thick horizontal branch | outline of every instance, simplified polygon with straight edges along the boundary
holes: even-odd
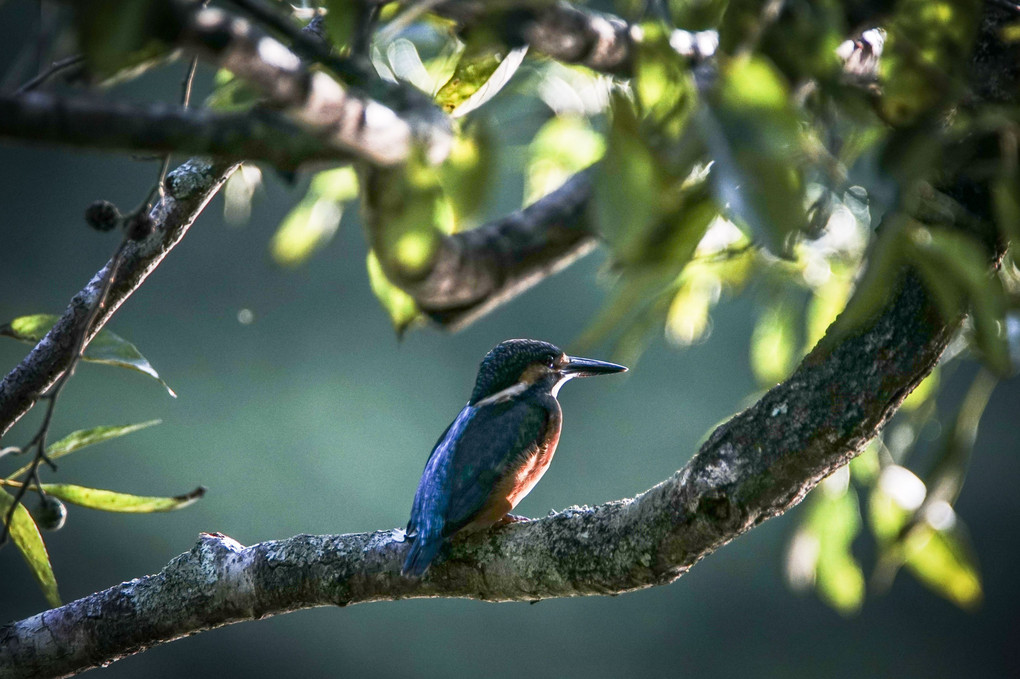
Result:
[[[562,0],[551,2],[547,0],[453,0],[436,6],[436,13],[454,20],[466,27],[482,24],[493,27],[501,33],[504,40],[512,44],[529,44],[531,49],[564,63],[581,65],[606,74],[628,77],[632,74],[637,45],[641,39],[640,29],[615,16],[578,7]],[[712,56],[718,44],[718,37],[715,31],[690,32],[677,29],[671,35],[671,45],[683,56],[696,61]]]
[[[455,541],[445,559],[419,581],[399,575],[406,548],[397,531],[318,537],[304,535],[245,548],[222,535],[203,535],[195,548],[172,561],[161,573],[122,584],[0,629],[0,677],[65,676],[204,629],[308,607],[419,597],[464,597],[492,601],[532,601],[553,597],[613,594],[675,581],[703,557],[754,526],[794,505],[821,479],[851,459],[879,429],[904,398],[935,365],[952,332],[916,279],[908,277],[888,308],[867,328],[828,351],[815,350],[789,380],[768,392],[759,402],[717,429],[689,463],[670,478],[637,497],[589,508],[572,508],[543,519],[503,527]]]
[[[152,235],[142,241],[127,244],[110,290],[91,327],[89,339],[97,334],[120,306],[141,284],[185,234],[195,219],[236,166],[229,162],[210,163],[192,159],[167,176],[164,196],[150,211],[155,226]],[[75,338],[79,337],[99,294],[112,262],[108,262],[74,298],[58,322],[21,362],[0,383],[0,435],[6,433],[34,404],[40,395],[55,382],[72,361]]]
[[[64,97],[37,91],[18,97],[0,96],[0,138],[29,143],[54,144],[111,151],[160,154],[175,152],[235,161],[247,160],[267,162],[280,169],[294,170],[306,163],[333,162],[351,162],[351,154],[323,144],[317,136],[308,133],[274,112],[257,110],[241,113],[218,113],[207,110],[176,107],[163,104],[140,105],[85,97]]]
[[[348,90],[326,73],[313,70],[286,46],[262,32],[247,21],[236,18],[218,9],[195,9],[194,5],[184,4],[184,24],[174,42],[229,71],[261,90],[267,97],[268,105],[279,109],[292,120],[317,136],[321,143],[346,151],[374,165],[388,166],[406,162],[417,149],[423,149],[430,163],[438,163],[447,157],[452,143],[452,129],[447,118],[435,106],[421,106],[402,115],[382,104]]]
[[[563,186],[524,209],[474,229],[449,235],[437,232],[438,242],[428,268],[409,275],[393,265],[386,268],[388,277],[414,298],[419,308],[438,323],[450,329],[460,328],[568,265],[594,248],[597,240],[590,226],[587,209],[591,193],[591,182],[587,171],[570,178]],[[393,260],[385,251],[393,245],[385,233],[386,226],[374,209],[386,189],[388,180],[386,171],[367,172],[364,206],[369,240],[383,263]]]

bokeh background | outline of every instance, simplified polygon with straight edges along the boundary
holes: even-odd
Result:
[[[248,225],[225,224],[217,197],[183,241],[117,315],[109,327],[136,344],[180,396],[172,400],[159,385],[134,373],[88,364],[81,367],[58,404],[53,436],[92,426],[162,418],[163,425],[70,456],[44,478],[147,495],[170,495],[208,486],[206,499],[180,512],[147,516],[105,514],[72,507],[66,528],[45,536],[65,601],[157,570],[191,545],[200,531],[220,531],[246,544],[303,533],[356,532],[403,525],[429,448],[469,395],[478,361],[491,346],[508,337],[539,337],[569,348],[605,299],[601,252],[594,254],[455,335],[416,329],[399,342],[367,284],[365,246],[356,214],[345,214],[337,237],[302,268],[282,271],[267,255],[267,243],[284,215],[303,194],[308,177],[289,183],[269,170]],[[304,611],[200,634],[116,663],[102,673],[110,677],[246,676],[591,677],[669,676],[854,677],[1008,677],[1020,672],[1020,581],[1017,577],[1020,459],[1015,427],[1020,391],[1016,381],[1001,383],[985,413],[970,474],[956,509],[969,526],[981,562],[985,599],[978,611],[964,612],[900,573],[890,593],[869,597],[859,614],[844,618],[813,596],[791,593],[784,580],[782,561],[800,509],[757,528],[711,556],[675,584],[620,596],[499,605],[463,600],[416,600]],[[749,403],[757,390],[746,358],[757,299],[754,288],[717,308],[710,340],[679,352],[658,338],[627,377],[570,384],[561,395],[566,424],[555,464],[518,510],[533,517],[574,504],[594,504],[639,493],[682,466],[714,425]],[[0,322],[29,313],[58,313],[112,253],[117,237],[89,231],[81,216],[89,202],[103,197],[129,209],[147,193],[158,167],[124,157],[2,145],[0,149]],[[493,217],[519,206],[523,189],[521,148],[542,120],[537,110],[511,104],[498,112],[503,152],[499,189],[488,210]],[[0,623],[37,613],[45,602],[15,548],[0,549]],[[0,65],[10,64],[32,24],[24,3],[0,3]],[[173,98],[183,64],[118,92],[139,99]],[[974,366],[949,376],[939,408],[952,412]],[[8,371],[29,348],[4,338],[0,345],[0,370]],[[32,435],[40,413],[32,413],[4,441],[15,445]],[[862,539],[856,553],[867,565],[873,556]],[[209,72],[200,73],[199,95],[208,90]]]

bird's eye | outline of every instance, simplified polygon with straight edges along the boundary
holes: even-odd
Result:
[[[554,370],[557,368],[557,361],[555,357],[548,357],[546,364],[549,369]]]

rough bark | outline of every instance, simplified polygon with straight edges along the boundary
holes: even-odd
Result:
[[[202,630],[308,607],[422,597],[461,597],[492,601],[532,601],[553,597],[614,594],[675,581],[702,558],[750,528],[794,505],[820,480],[857,454],[937,361],[953,332],[916,279],[908,275],[890,305],[868,326],[829,349],[815,349],[788,380],[769,391],[760,401],[717,429],[690,462],[670,478],[637,497],[593,507],[574,507],[539,520],[513,524],[454,541],[445,559],[419,581],[399,576],[406,546],[396,531],[330,536],[302,536],[245,547],[222,535],[203,535],[194,549],[176,558],[162,572],[122,584],[0,629],[0,678],[66,676]]]

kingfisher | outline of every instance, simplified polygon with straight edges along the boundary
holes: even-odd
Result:
[[[573,378],[626,372],[626,367],[604,361],[570,356],[551,343],[527,339],[509,339],[495,346],[482,360],[470,400],[439,438],[428,459],[414,499],[406,536],[412,543],[401,572],[404,576],[421,577],[436,559],[445,541],[458,532],[472,532],[518,519],[509,513],[543,476],[552,459],[561,433],[562,412],[556,396],[564,383]]]

